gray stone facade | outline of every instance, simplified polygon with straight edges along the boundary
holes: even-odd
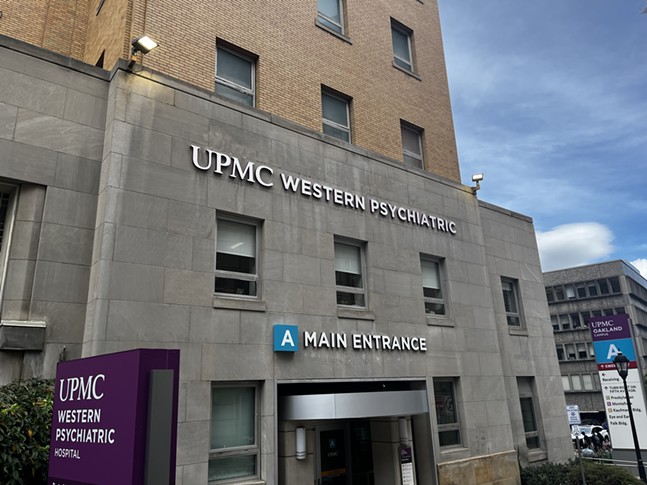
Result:
[[[210,468],[213,388],[250,384],[256,391],[256,479],[245,483],[290,484],[312,483],[321,471],[319,434],[339,419],[284,419],[283,399],[314,394],[354,397],[369,391],[379,401],[379,388],[404,394],[424,390],[428,412],[410,414],[376,412],[360,422],[369,429],[374,484],[399,484],[398,448],[403,443],[413,448],[417,484],[450,485],[469,467],[471,476],[460,483],[519,484],[515,449],[522,463],[566,460],[570,455],[562,387],[531,219],[478,200],[467,186],[398,163],[254,109],[239,106],[156,73],[127,71],[124,64],[109,73],[0,37],[0,133],[0,177],[12,195],[3,243],[2,328],[37,322],[45,324],[22,339],[42,341],[38,348],[0,348],[0,382],[33,375],[54,376],[56,361],[141,347],[180,348],[181,363],[176,484],[207,484]],[[218,219],[245,221],[256,227],[257,298],[214,293]],[[361,249],[366,306],[360,309],[337,305],[335,242],[351,241]],[[451,405],[456,410],[459,441],[453,446],[441,446],[437,424],[439,405],[433,383],[443,379],[456,387]],[[440,263],[445,315],[426,315],[422,289],[421,256]],[[379,336],[382,347],[396,338],[424,339],[426,350],[352,348],[352,335]],[[299,326],[298,352],[274,352],[273,331],[276,324]],[[349,336],[348,348],[306,344],[305,333]],[[502,284],[515,284],[520,324],[509,325]],[[239,159],[240,171],[227,167],[220,175],[209,165],[208,149]],[[306,460],[295,458],[295,436],[298,426],[306,429]],[[525,429],[521,402],[531,402],[536,429]],[[313,183],[297,191],[284,187],[287,177]],[[346,416],[344,427],[351,430],[360,420]],[[199,148],[197,166],[192,160],[193,146]],[[327,194],[317,197],[315,183]]]

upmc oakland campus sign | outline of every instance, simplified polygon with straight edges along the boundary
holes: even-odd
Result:
[[[179,372],[179,350],[140,349],[130,351],[92,357],[59,363],[57,368],[52,423],[48,485],[140,485],[145,483],[146,465],[153,453],[160,449],[159,440],[147,449],[147,436],[160,432],[160,428],[167,427],[168,454],[159,456],[153,466],[169,468],[161,472],[170,477],[168,483],[175,483],[175,453]],[[148,404],[154,399],[150,396],[155,396],[161,402]]]
[[[615,368],[613,361],[618,354],[621,353],[630,360],[628,375],[626,380],[641,448],[647,449],[647,434],[639,430],[647,430],[647,413],[645,407],[645,401],[631,330],[631,324],[627,314],[590,318],[589,327],[593,341],[594,349],[613,447],[617,449],[633,449],[634,447],[623,382]]]

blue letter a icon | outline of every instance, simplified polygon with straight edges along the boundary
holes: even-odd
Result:
[[[298,349],[298,326],[294,325],[274,325],[274,335],[273,339],[274,343],[274,352],[296,352]]]

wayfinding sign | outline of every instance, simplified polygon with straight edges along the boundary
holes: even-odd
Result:
[[[647,429],[647,414],[644,395],[628,315],[623,314],[599,317],[595,317],[589,320],[589,328],[592,336],[595,353],[612,443],[614,448],[634,449],[632,434],[623,382],[616,370],[613,361],[620,352],[630,360],[628,375],[626,380],[637,430]],[[641,449],[647,448],[647,433],[638,432]]]
[[[48,485],[143,485],[149,483],[164,485],[175,483],[175,452],[176,448],[179,370],[179,350],[155,349],[139,349],[58,363],[57,367],[51,435]],[[146,463],[155,463],[152,469]]]

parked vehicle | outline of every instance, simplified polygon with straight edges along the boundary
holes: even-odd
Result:
[[[604,447],[605,443],[610,443],[610,436],[608,431],[601,426],[595,425],[580,425],[580,426],[571,426],[571,438],[575,447],[576,440],[580,440],[580,448],[584,448],[591,444],[595,444],[593,435],[598,433],[601,438],[602,443],[599,443],[596,448]]]

